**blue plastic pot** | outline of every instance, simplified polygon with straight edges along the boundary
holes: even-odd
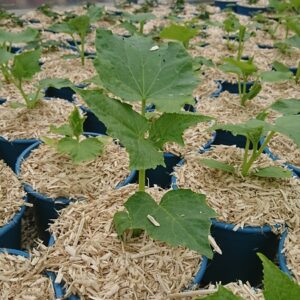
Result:
[[[15,170],[15,166],[17,159],[22,152],[27,148],[37,142],[37,140],[35,139],[18,139],[10,141],[0,136],[0,158],[4,160],[8,166],[9,165],[13,170]]]
[[[235,226],[234,224],[220,222],[212,218],[211,234],[222,251],[222,255],[215,252],[212,260],[208,260],[206,271],[200,284],[204,286],[210,283],[215,284],[219,282],[223,284],[240,280],[244,282],[249,281],[252,286],[256,286],[262,283],[263,271],[262,264],[256,253],[258,252],[262,253],[272,260],[275,259],[278,246],[278,236],[272,232],[272,227],[268,226],[258,227],[246,226],[235,231],[233,230]],[[172,176],[172,189],[178,189],[176,176]],[[184,159],[178,165],[180,166],[184,164]]]
[[[265,12],[268,10],[268,7],[258,7],[250,6],[252,7],[242,5],[242,4],[237,3],[236,8],[236,13],[242,15],[249,16],[253,16],[253,15]]]
[[[222,10],[227,9],[232,9],[233,11],[237,11],[236,10],[237,1],[221,1],[215,0],[214,3],[214,5],[218,7]]]
[[[24,183],[24,188],[28,196],[29,202],[33,203],[33,208],[38,231],[39,236],[42,241],[46,244],[48,243],[50,235],[48,231],[49,226],[59,215],[59,211],[69,205],[70,201],[76,201],[76,199],[58,198],[54,199],[41,194],[33,189],[30,185]],[[25,149],[18,158],[16,164],[16,174],[20,176],[22,161],[26,159],[30,154],[32,150],[37,148],[41,143],[41,141],[39,141]],[[137,172],[133,171],[125,180],[117,185],[116,188],[121,188],[121,187],[133,182]],[[85,135],[90,135],[94,136],[98,134],[92,133],[85,133]]]
[[[278,261],[280,269],[285,273],[291,278],[293,277],[293,276],[289,269],[287,265],[286,258],[284,254],[284,248],[285,240],[288,234],[288,229],[286,229],[282,234],[280,238],[278,249]]]
[[[12,220],[7,224],[1,227],[0,228],[0,248],[5,248],[20,249],[21,247],[21,221],[26,209],[26,205],[23,205],[20,210],[20,211],[16,213]],[[27,198],[24,198],[25,202],[27,202]]]

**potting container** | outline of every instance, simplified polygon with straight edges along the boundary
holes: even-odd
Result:
[[[293,277],[293,276],[287,265],[286,258],[284,252],[285,241],[288,234],[288,229],[286,229],[282,234],[280,238],[278,249],[278,261],[280,269],[285,273],[291,278]]]
[[[253,15],[265,12],[268,10],[268,7],[263,7],[247,6],[237,3],[236,6],[236,10],[235,10],[237,14],[248,16],[253,16]]]
[[[212,259],[208,259],[207,268],[205,273],[201,282],[201,287],[211,283],[215,284],[221,282],[224,284],[240,280],[244,282],[249,281],[252,286],[257,286],[261,284],[263,276],[263,269],[262,264],[257,254],[258,252],[262,253],[271,260],[275,259],[279,242],[279,238],[272,230],[271,226],[256,227],[248,226],[234,230],[235,224],[220,222],[212,218],[211,234],[222,251],[222,255],[215,252]],[[176,176],[172,176],[172,189],[178,189]],[[180,166],[184,164],[184,159],[177,165]]]
[[[72,201],[76,201],[76,199],[60,198],[56,198],[54,199],[41,194],[33,189],[30,185],[24,183],[24,188],[27,193],[29,202],[33,203],[33,208],[38,231],[40,239],[47,245],[50,236],[48,230],[50,223],[58,217],[58,212],[62,209],[66,207]],[[30,154],[32,150],[37,148],[43,142],[39,141],[25,149],[18,158],[15,166],[17,175],[20,175],[22,161],[26,159]],[[133,171],[125,180],[117,185],[116,188],[121,188],[121,187],[133,182],[137,172]],[[93,136],[97,136],[98,134],[85,132],[85,135]]]
[[[239,92],[238,87],[238,83],[233,83],[226,81],[220,81],[219,79],[218,83],[219,82],[221,86],[221,90],[220,93],[227,91],[232,94],[238,94]],[[248,93],[250,90],[254,83],[252,82],[247,82],[246,85],[246,92]]]
[[[257,44],[258,48],[263,49],[274,49],[274,46],[273,45],[263,44]]]
[[[236,9],[237,1],[229,1],[215,0],[214,3],[214,5],[218,7],[222,10],[227,9],[232,9],[234,12]]]
[[[11,219],[9,223],[1,227],[0,228],[0,248],[5,248],[20,249],[21,247],[21,221],[26,209],[26,205],[22,205],[20,211],[16,213],[14,217]],[[24,201],[27,202],[27,198],[24,198]]]
[[[241,135],[233,135],[230,131],[226,131],[221,129],[219,129],[215,131],[213,135],[213,139],[211,145],[226,145],[231,146],[235,145],[240,148],[245,148],[246,142],[246,137]],[[252,146],[251,143],[249,148],[252,149]]]

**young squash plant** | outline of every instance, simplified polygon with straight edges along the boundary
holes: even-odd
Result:
[[[279,269],[275,264],[262,254],[258,252],[258,255],[262,262],[263,266],[264,279],[263,280],[264,285],[263,290],[264,300],[277,300],[298,299],[300,294],[300,286]],[[219,287],[217,292],[211,295],[204,298],[194,299],[197,300],[243,300],[243,298],[235,295],[230,291],[221,285]]]
[[[236,16],[236,15],[230,12],[227,17],[223,22],[223,30],[225,31],[226,37],[226,43],[228,50],[233,50],[235,49],[235,45],[230,42],[230,38],[231,34],[235,33],[239,30],[241,23],[240,25],[239,20]]]
[[[103,153],[104,146],[110,138],[106,136],[88,137],[84,137],[83,125],[86,118],[85,116],[81,116],[78,108],[75,105],[74,109],[68,118],[69,122],[59,127],[52,125],[50,127],[50,131],[51,133],[64,136],[63,138],[54,138],[42,137],[42,141],[46,144],[50,146],[55,148],[59,153],[66,154],[70,157],[75,164],[78,164],[84,161],[92,160]]]
[[[212,168],[221,170],[230,173],[237,173],[240,171],[242,176],[244,177],[252,175],[252,176],[276,178],[284,178],[292,176],[292,172],[281,167],[272,166],[259,169],[252,169],[253,164],[261,155],[275,134],[278,133],[285,135],[295,142],[298,147],[300,147],[300,132],[299,128],[300,120],[300,115],[290,114],[285,114],[284,116],[277,118],[274,124],[269,123],[265,121],[267,113],[263,112],[258,115],[256,119],[252,119],[244,123],[236,124],[217,124],[211,127],[211,130],[220,130],[228,131],[235,135],[241,135],[246,137],[246,142],[242,165],[240,170],[236,170],[233,166],[213,159],[203,159],[200,161],[202,164]],[[286,107],[292,105],[290,101],[283,104]],[[250,152],[250,147],[251,143],[253,148]],[[280,109],[280,105],[276,109]]]
[[[175,246],[182,245],[211,257],[212,255],[208,240],[210,218],[216,215],[206,204],[204,195],[196,194],[189,190],[177,190],[167,192],[158,205],[150,195],[145,192],[145,171],[160,165],[164,166],[163,148],[164,144],[171,141],[183,144],[182,135],[185,129],[199,122],[212,120],[208,117],[181,111],[183,105],[192,101],[191,94],[197,83],[192,71],[192,59],[181,44],[177,43],[154,45],[150,38],[135,36],[125,39],[114,35],[109,31],[98,29],[96,39],[97,57],[94,64],[104,88],[111,93],[125,101],[142,103],[140,113],[133,110],[132,106],[119,100],[110,98],[98,90],[78,90],[90,108],[101,121],[106,125],[109,135],[119,140],[129,153],[130,169],[139,171],[139,190],[125,203],[126,211],[116,213],[114,219],[117,232],[120,237],[128,230],[141,229],[145,230],[152,238],[161,240]],[[160,113],[157,118],[146,119],[146,107],[152,103]]]
[[[144,33],[144,27],[146,23],[147,22],[156,18],[155,15],[154,15],[150,13],[138,13],[136,14],[124,14],[125,21],[122,22],[120,26],[124,28],[129,31],[130,34],[132,35],[137,33],[143,35]],[[136,27],[136,23],[140,24],[139,25],[138,28]]]
[[[12,83],[17,89],[20,93],[22,97],[25,102],[25,104],[17,102],[11,102],[10,105],[15,108],[22,107],[26,106],[29,110],[35,108],[38,104],[43,95],[42,93],[44,88],[51,87],[59,88],[68,86],[71,87],[73,86],[69,80],[63,79],[54,78],[50,79],[43,79],[38,82],[35,86],[34,92],[30,93],[26,93],[24,87],[24,83],[31,80],[36,73],[40,71],[40,66],[39,61],[41,53],[40,49],[33,50],[20,53],[21,54],[14,55],[2,48],[0,48],[0,64],[2,73],[6,81]]]

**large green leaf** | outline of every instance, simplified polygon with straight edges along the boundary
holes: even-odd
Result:
[[[83,16],[78,16],[68,21],[68,23],[69,27],[81,37],[85,37],[87,34],[89,30],[90,26],[90,20],[88,16],[82,15]]]
[[[41,50],[37,48],[37,50],[28,51],[14,56],[14,59],[11,71],[14,77],[20,80],[22,79],[27,80],[31,79],[38,71],[40,71],[39,59],[41,54]]]
[[[200,122],[204,122],[212,120],[212,118],[205,116],[192,113],[165,113],[155,120],[152,125],[149,134],[149,139],[153,141],[157,146],[161,149],[166,142],[175,142],[181,145],[185,145],[182,137],[184,130],[191,126],[195,125]]]
[[[281,99],[272,104],[271,107],[273,109],[280,112],[285,115],[293,115],[300,114],[300,99]]]
[[[294,300],[299,299],[300,295],[300,287],[297,283],[292,280],[284,273],[280,270],[267,258],[263,254],[258,254],[263,263],[264,273],[264,289],[263,293],[266,300]]]
[[[192,67],[192,59],[186,51],[183,46],[177,43],[170,43],[167,45],[160,45],[158,49],[153,47],[154,45],[152,39],[139,36],[135,36],[128,38],[124,38],[114,35],[109,31],[98,29],[96,39],[97,58],[94,63],[96,69],[105,88],[125,100],[130,101],[140,101],[144,98],[149,103],[155,104],[157,109],[162,109],[166,111],[174,110],[173,106],[179,103],[182,107],[191,97],[192,91],[197,86],[197,81],[194,77]],[[165,101],[170,101],[168,107],[160,105]]]
[[[161,31],[160,36],[160,37],[165,39],[176,40],[182,42],[185,46],[186,47],[188,46],[189,40],[196,36],[198,34],[198,30],[197,29],[189,28],[190,27],[174,24],[169,25],[171,26],[166,27]]]
[[[0,48],[0,64],[6,64],[14,55],[2,48]]]
[[[163,153],[158,151],[159,149],[150,141],[145,138],[146,132],[150,129],[150,125],[147,119],[133,110],[131,106],[114,99],[109,98],[102,94],[102,92],[97,90],[85,90],[77,89],[88,105],[95,114],[106,126],[108,130],[108,134],[117,139],[125,146],[129,154],[130,160],[130,169],[145,169],[154,168],[158,165],[164,165]]]
[[[215,293],[204,298],[198,298],[194,300],[242,300],[244,299],[240,297],[235,295],[229,290],[223,287],[224,286],[219,286],[218,291]]]
[[[285,135],[291,139],[300,147],[300,115],[287,115],[276,119],[274,130]]]
[[[138,192],[131,196],[125,204],[132,227],[138,229],[143,229],[153,238],[167,243],[173,246],[183,246],[196,251],[210,258],[212,257],[212,252],[209,244],[208,237],[210,232],[211,218],[216,216],[215,212],[207,206],[205,199],[205,195],[195,193],[190,190],[179,189],[167,192],[162,198],[158,205],[151,196],[144,192]]]
[[[243,74],[247,76],[254,74],[257,70],[257,68],[253,63],[251,60],[247,61],[243,61],[237,60],[233,58],[225,58],[224,60],[225,64],[221,65],[220,68],[223,71],[227,73],[233,73],[238,75],[242,75]]]
[[[259,169],[255,172],[251,173],[255,176],[259,177],[278,178],[288,178],[293,176],[292,171],[282,168],[283,167],[269,166],[271,167],[267,167]]]
[[[39,37],[39,31],[30,27],[25,30],[20,32],[11,32],[0,29],[0,44],[7,43],[26,43],[31,42],[35,40]]]

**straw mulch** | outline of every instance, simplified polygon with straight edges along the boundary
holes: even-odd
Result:
[[[71,103],[61,99],[53,99],[49,100],[42,100],[35,109],[19,108],[11,108],[8,99],[7,103],[0,105],[0,136],[2,136],[9,140],[20,139],[28,139],[33,138],[37,139],[43,136],[49,136],[49,129],[50,125],[60,126],[68,122],[68,117],[75,106]]]
[[[0,159],[0,227],[6,225],[14,216],[21,208],[21,206],[25,203],[23,199],[25,194],[20,183],[10,167],[9,167]]]
[[[108,194],[101,195],[96,199],[88,203],[75,203],[64,209],[59,219],[50,228],[56,239],[55,245],[50,248],[47,267],[58,272],[57,281],[65,280],[68,293],[77,293],[83,299],[138,299],[161,300],[166,298],[168,294],[178,292],[189,285],[193,276],[197,272],[201,258],[196,252],[181,248],[173,248],[161,242],[152,241],[145,233],[124,243],[117,236],[112,222],[114,213],[124,209],[123,204],[137,189],[137,185],[129,185],[117,190],[115,190]],[[165,191],[155,187],[147,190],[157,201],[161,198]]]
[[[105,146],[103,154],[92,161],[84,162],[75,165],[70,158],[66,155],[58,153],[55,149],[42,143],[38,148],[33,150],[28,158],[22,163],[20,176],[22,180],[32,186],[34,190],[49,197],[54,198],[61,197],[81,200],[89,198],[98,198],[98,196],[114,188],[128,177],[130,173],[129,168],[129,158],[126,149],[113,142],[111,142]]]
[[[44,263],[44,258],[35,256],[35,258],[27,259],[21,256],[10,255],[3,252],[0,256],[0,300],[12,300],[10,299],[18,300],[52,300],[56,299],[54,293],[53,287],[49,278],[42,274]]]
[[[210,151],[200,154],[195,154],[194,157],[189,157],[182,167],[177,167],[175,174],[178,186],[182,188],[190,188],[196,192],[207,194],[207,202],[217,213],[220,221],[236,224],[236,228],[242,227],[246,225],[257,226],[281,224],[288,224],[291,228],[298,222],[300,211],[300,182],[297,178],[281,179],[272,179],[253,177],[248,177],[244,178],[239,175],[232,175],[228,173],[209,168],[200,164],[200,159],[208,158],[213,159],[230,164],[238,168],[241,166],[244,149],[226,146],[216,146]],[[272,161],[268,156],[263,154],[254,164],[253,168],[280,165],[279,161]]]

